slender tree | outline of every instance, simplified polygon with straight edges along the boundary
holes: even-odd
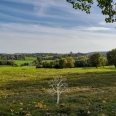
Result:
[[[48,85],[49,83],[50,89],[49,88],[47,92],[53,95],[56,94],[57,96],[57,102],[55,103],[59,104],[60,100],[60,96],[62,93],[67,91],[67,88],[68,86],[66,82],[66,78],[62,78],[62,76],[55,76],[57,77],[52,77],[54,78],[50,81],[49,81]]]

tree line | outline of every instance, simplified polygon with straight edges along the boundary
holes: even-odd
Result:
[[[0,54],[0,60],[25,60],[25,57],[27,57],[23,54]]]
[[[116,68],[116,47],[115,49],[111,49],[113,50],[107,52],[106,55],[103,55],[100,53],[99,52],[88,55],[88,54],[75,53],[75,54],[71,52],[68,54],[54,54],[54,55],[51,53],[50,55],[46,54],[48,56],[46,56],[42,54],[41,55],[39,54],[36,60],[35,59],[32,63],[28,63],[28,62],[21,65],[22,66],[36,66],[36,68],[65,68],[82,67],[96,67],[96,68],[100,66],[104,67],[106,65],[114,65]],[[14,54],[16,55],[8,55],[8,54],[6,55],[0,54],[0,65],[12,65],[14,66],[15,64],[14,59],[19,59],[23,60],[25,59],[26,55],[22,54],[18,55]],[[49,58],[47,61],[45,57],[48,57]],[[53,56],[51,56],[52,54]]]
[[[12,60],[0,60],[0,65],[10,65],[14,66],[15,64],[16,63]]]
[[[96,68],[101,66],[103,67],[107,65],[114,65],[116,68],[116,49],[114,49],[108,52],[107,53],[105,58],[100,52],[99,54],[99,52],[91,54],[92,55],[86,56],[81,56],[75,57],[69,56],[61,57],[49,62],[47,61],[43,61],[42,57],[41,56],[37,57],[37,59],[32,62],[36,65],[36,68],[62,68],[60,69],[65,68],[81,67],[96,67]]]
[[[25,60],[26,57],[33,57],[38,58],[36,57],[41,56],[43,60],[54,60],[61,57],[65,57],[69,56],[76,57],[81,55],[85,55],[87,54],[79,53],[73,53],[71,52],[66,54],[54,53],[21,53],[7,54],[2,54],[1,52],[0,56],[0,60]]]

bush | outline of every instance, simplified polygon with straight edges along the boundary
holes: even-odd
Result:
[[[0,65],[12,65],[13,66],[15,64],[13,60],[0,60]]]
[[[68,62],[65,64],[65,68],[73,68],[74,67],[74,63],[72,62]]]
[[[21,64],[21,66],[28,66],[30,64],[28,63],[25,63]]]
[[[36,64],[36,68],[42,68],[43,66],[38,64],[37,66]]]

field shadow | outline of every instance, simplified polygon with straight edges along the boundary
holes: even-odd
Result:
[[[67,78],[67,82],[70,88],[71,87],[81,87],[85,86],[96,87],[107,87],[116,86],[116,72],[114,71],[110,72],[106,71],[108,72],[94,72],[78,73],[79,72],[75,73],[65,73],[61,75],[66,78]],[[26,80],[10,80],[8,83],[1,86],[0,87],[1,91],[3,89],[10,90],[14,89],[15,90],[23,88],[23,89],[34,88],[43,88],[41,87],[47,88],[49,87],[48,82],[52,77],[46,78],[36,79],[32,80],[34,79]]]
[[[19,90],[23,89],[34,88],[39,88],[46,87],[48,83],[47,80],[43,81],[43,79],[35,80],[31,80],[33,79],[29,80],[11,80],[5,84],[4,83],[1,87],[0,85],[0,90],[5,90],[3,89],[10,90],[18,90],[19,88]]]
[[[72,87],[76,87],[80,86],[78,87],[82,86],[81,87],[85,86],[96,87],[110,87],[115,86],[116,88],[116,72],[114,71],[110,72],[90,72],[79,74],[80,73],[75,73],[67,74],[66,76],[66,74],[63,76],[67,77],[68,83],[69,86]]]

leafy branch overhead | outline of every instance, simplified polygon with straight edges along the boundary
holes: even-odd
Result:
[[[97,1],[97,6],[102,10],[102,14],[104,15],[108,15],[107,19],[106,17],[105,20],[107,23],[116,22],[116,3],[113,2],[113,0],[97,0],[96,1]],[[72,0],[68,0],[66,1],[72,4],[74,9],[76,9],[84,11],[88,14],[90,14],[90,11],[93,4],[94,4],[95,0]]]

